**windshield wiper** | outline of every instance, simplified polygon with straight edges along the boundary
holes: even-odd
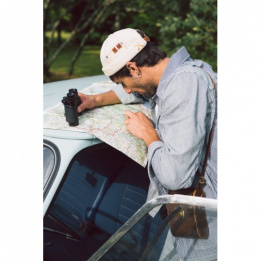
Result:
[[[74,240],[76,241],[80,241],[80,240],[75,238],[71,235],[66,233],[64,233],[60,231],[45,227],[44,226],[44,230],[57,234],[61,235],[66,237],[66,239]]]
[[[78,241],[82,238],[69,227],[62,222],[57,218],[50,214],[49,215],[48,213],[47,218],[53,222],[60,228],[66,232],[62,232],[58,230],[50,228],[48,228],[51,233],[51,229],[53,233],[54,232],[57,231],[58,233],[56,234],[58,234],[68,237],[68,239],[74,239]]]

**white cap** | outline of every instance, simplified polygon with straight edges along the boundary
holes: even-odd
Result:
[[[116,32],[112,34],[110,34],[104,42],[102,46],[100,54],[100,58],[102,65],[102,70],[106,76],[110,76],[116,73],[122,68],[145,47],[149,39],[145,34],[143,37],[136,31],[138,30],[127,28],[129,29],[123,29]]]

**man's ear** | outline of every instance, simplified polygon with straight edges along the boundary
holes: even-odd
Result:
[[[139,69],[136,64],[136,62],[128,62],[127,61],[126,66],[129,71],[131,76],[134,77],[140,76],[140,74],[141,74]]]

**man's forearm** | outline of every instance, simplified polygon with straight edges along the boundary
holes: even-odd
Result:
[[[78,112],[84,111],[86,109],[91,109],[102,106],[116,104],[121,103],[120,99],[118,97],[115,92],[111,90],[105,93],[98,94],[94,95],[87,95],[82,93],[78,93],[79,97],[80,95],[81,103],[78,108]]]

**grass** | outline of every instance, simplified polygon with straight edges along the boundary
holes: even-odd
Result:
[[[68,39],[70,35],[70,32],[67,32],[62,30],[61,33],[61,37],[63,41]],[[51,36],[51,31],[47,31],[45,34],[47,38],[50,38]],[[54,39],[57,39],[58,35],[57,31],[55,31],[54,34]]]
[[[68,44],[61,52],[55,61],[50,68],[50,73],[51,73],[50,77],[44,77],[44,83],[50,82],[69,79],[103,74],[101,69],[100,56],[100,46],[85,46],[80,56],[75,64],[74,68],[73,75],[69,75],[69,71],[72,59],[74,55],[78,48],[76,45]],[[66,40],[70,34],[62,31],[62,41]],[[57,47],[51,47],[50,54],[51,55],[56,51]],[[45,34],[50,38],[50,31]]]
[[[58,57],[52,65],[50,69],[51,75],[49,78],[45,77],[44,81],[47,82],[76,78],[90,76],[103,74],[101,69],[100,56],[100,46],[86,46],[75,64],[74,68],[73,75],[69,75],[69,71],[72,59],[78,47],[71,46],[69,47],[65,47]],[[53,53],[57,48],[51,48],[51,53]]]

